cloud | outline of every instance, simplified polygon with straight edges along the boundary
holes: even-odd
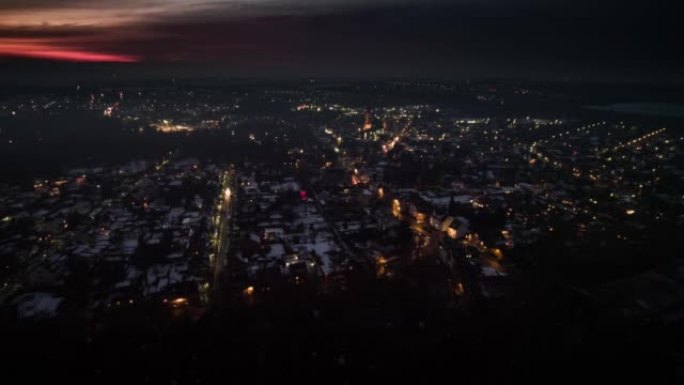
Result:
[[[131,55],[123,54],[98,52],[81,49],[77,47],[66,45],[61,41],[56,41],[52,38],[40,39],[4,38],[0,40],[0,55],[12,57],[20,57],[38,59],[63,61],[86,62],[108,62],[129,63],[138,61],[138,58]]]
[[[90,36],[96,31],[91,28],[85,27],[80,27],[76,28],[71,26],[60,26],[62,27],[44,28],[29,27],[19,28],[0,27],[0,39],[15,38],[33,39],[54,38],[62,38],[83,36]]]
[[[669,24],[651,12],[642,12],[640,6],[651,4],[628,0],[615,8],[612,1],[566,0],[435,0],[391,1],[293,0],[217,1],[203,0],[43,1],[37,0],[4,2],[0,0],[0,55],[62,60],[123,61],[210,63],[228,68],[236,65],[248,67],[271,68],[283,71],[334,71],[362,70],[429,73],[455,71],[470,67],[496,66],[532,70],[552,61],[565,68],[581,61],[597,67],[621,60],[659,59],[678,51],[666,49]],[[56,51],[76,54],[56,55]]]

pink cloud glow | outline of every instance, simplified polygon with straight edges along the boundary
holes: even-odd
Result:
[[[31,58],[62,61],[81,62],[105,62],[130,63],[139,61],[137,57],[122,54],[97,52],[74,48],[65,47],[28,41],[22,41],[15,39],[0,39],[0,56],[5,56]]]

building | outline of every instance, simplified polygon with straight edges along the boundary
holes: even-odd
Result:
[[[370,106],[368,106],[365,113],[364,123],[363,127],[363,131],[367,131],[372,129],[372,119],[371,110]]]

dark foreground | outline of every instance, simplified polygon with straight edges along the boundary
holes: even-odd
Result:
[[[5,379],[24,382],[39,380],[93,381],[100,383],[141,382],[145,383],[290,382],[366,383],[371,380],[392,381],[416,380],[420,382],[497,383],[525,380],[536,383],[646,381],[650,383],[673,383],[683,375],[682,357],[678,353],[684,341],[684,331],[679,324],[649,319],[625,319],[608,313],[577,294],[549,286],[532,303],[509,300],[495,306],[477,305],[465,311],[459,308],[437,311],[424,297],[413,295],[399,297],[401,288],[368,288],[349,291],[346,295],[302,301],[280,300],[230,311],[217,309],[200,316],[189,311],[170,317],[168,313],[149,309],[111,315],[106,323],[90,328],[71,320],[3,329],[2,359]]]

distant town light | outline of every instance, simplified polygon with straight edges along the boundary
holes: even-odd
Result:
[[[491,254],[495,256],[498,260],[503,259],[503,254],[501,250],[497,248],[491,248],[490,250]]]
[[[395,198],[392,202],[392,213],[394,217],[399,218],[401,215],[401,206],[400,202],[396,199]]]
[[[189,301],[188,300],[188,299],[184,297],[180,297],[171,301],[171,306],[174,308],[178,308],[187,306]]]

